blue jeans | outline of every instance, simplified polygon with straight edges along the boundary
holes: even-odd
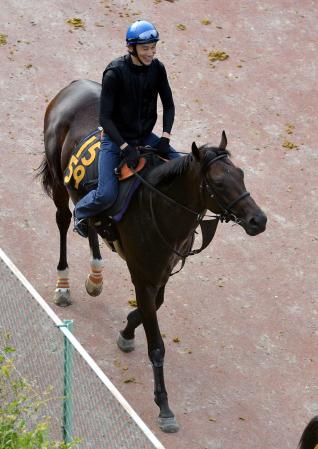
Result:
[[[99,151],[98,168],[98,184],[96,190],[92,190],[79,201],[75,207],[75,217],[78,219],[85,219],[96,215],[111,207],[116,201],[118,193],[118,180],[114,173],[114,169],[119,165],[120,159],[120,148],[105,134],[101,142],[101,147]],[[144,146],[148,145],[154,147],[158,142],[160,138],[153,133],[152,133],[140,142],[138,144]],[[169,160],[180,157],[180,155],[170,146]],[[134,146],[138,143],[130,140],[128,143]]]

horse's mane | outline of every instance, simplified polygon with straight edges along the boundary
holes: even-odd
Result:
[[[147,179],[152,185],[156,186],[163,182],[167,183],[176,177],[182,175],[189,167],[194,160],[192,153],[190,153],[187,155],[179,158],[173,159],[163,164],[156,167],[148,174]],[[199,151],[203,153],[202,164],[205,165],[208,160],[222,154],[227,154],[229,157],[231,153],[227,150],[221,148],[205,145],[199,147]]]
[[[152,185],[156,186],[165,180],[165,183],[169,182],[171,179],[184,173],[188,168],[193,160],[192,154],[191,153],[187,155],[179,158],[170,160],[156,167],[148,174],[147,179]]]

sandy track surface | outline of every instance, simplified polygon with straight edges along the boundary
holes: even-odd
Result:
[[[317,72],[318,10],[315,1],[267,0],[219,1],[215,0],[99,1],[88,7],[86,2],[12,0],[1,5],[0,45],[1,65],[0,139],[1,145],[0,212],[1,246],[61,317],[75,319],[75,334],[168,449],[235,449],[294,448],[307,421],[318,411],[317,392],[317,213]],[[134,295],[125,263],[103,247],[105,262],[105,287],[101,297],[91,298],[84,292],[84,281],[88,272],[89,254],[87,242],[69,232],[69,260],[74,304],[66,310],[56,309],[52,300],[58,256],[58,237],[53,203],[43,194],[39,183],[32,178],[41,160],[43,115],[48,101],[62,88],[74,79],[85,78],[100,81],[102,72],[109,61],[125,52],[124,37],[127,26],[137,18],[145,18],[157,24],[162,39],[158,47],[158,58],[165,63],[175,98],[176,116],[172,143],[178,150],[189,151],[192,142],[219,144],[222,129],[226,130],[233,161],[245,170],[247,188],[268,215],[268,230],[256,238],[249,238],[241,228],[224,224],[218,230],[214,242],[204,253],[188,261],[183,271],[168,284],[165,303],[158,315],[166,346],[166,380],[171,405],[182,428],[176,435],[164,435],[156,427],[157,408],[152,401],[153,380],[142,329],[138,330],[136,352],[128,355],[121,354],[115,344],[116,335],[130,309],[128,302]],[[84,26],[76,29],[65,21],[74,17],[82,19]],[[223,52],[230,57],[222,61],[212,61],[214,52]],[[130,377],[136,378],[136,383],[124,383]]]

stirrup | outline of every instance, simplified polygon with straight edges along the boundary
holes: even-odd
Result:
[[[88,224],[87,219],[80,219],[80,220],[75,217],[74,218],[74,225],[73,232],[77,232],[79,235],[85,238],[89,237],[88,236]]]

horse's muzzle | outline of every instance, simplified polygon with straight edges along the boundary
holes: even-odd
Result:
[[[255,236],[265,231],[266,227],[267,220],[267,216],[262,212],[258,212],[260,213],[255,214],[247,219],[244,224],[243,226],[247,234],[251,236]]]

